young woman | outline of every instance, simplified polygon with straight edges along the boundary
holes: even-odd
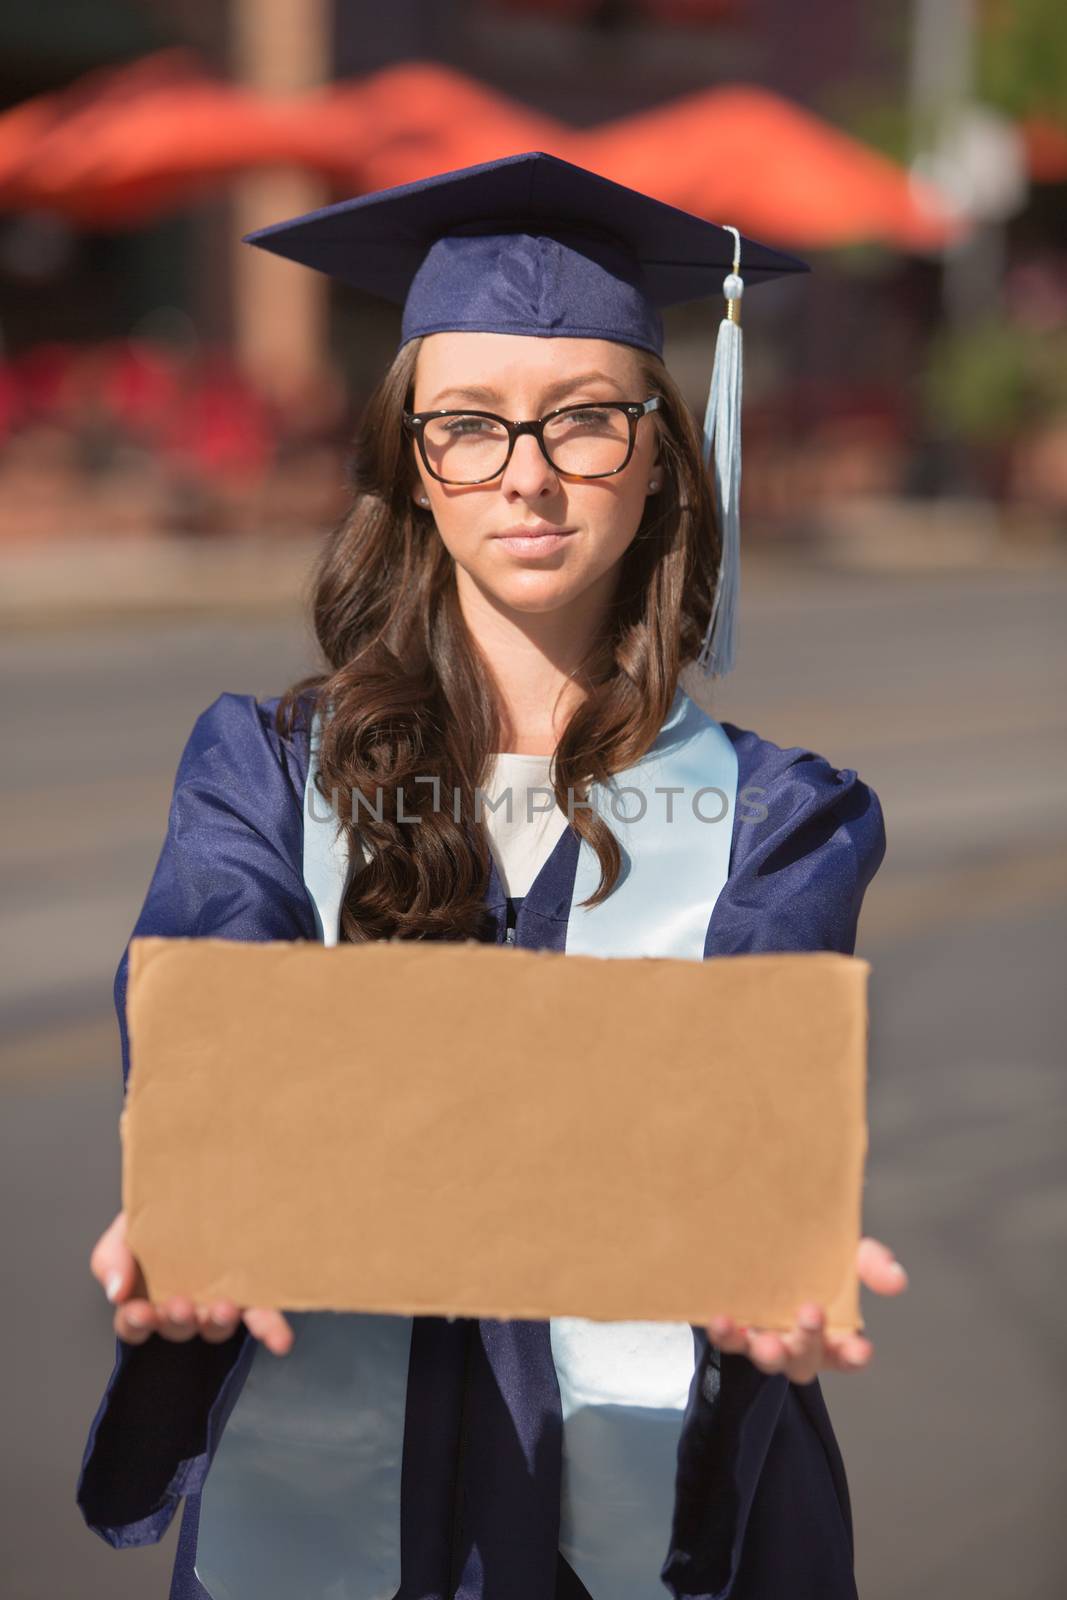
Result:
[[[364,413],[356,449],[353,509],[327,546],[314,592],[314,620],[326,668],[274,700],[224,693],[198,718],[179,765],[166,841],[134,933],[265,939],[467,938],[567,951],[583,925],[620,950],[704,956],[776,950],[853,950],[862,897],[885,852],[881,807],[854,771],[711,717],[683,687],[707,632],[722,549],[698,431],[662,359],[656,306],[671,298],[613,242],[597,232],[596,203],[621,227],[626,204],[670,210],[599,179],[554,201],[555,223],[530,226],[530,187],[498,193],[460,205],[455,180],[545,158],[538,154],[387,192],[387,200],[438,206],[417,249],[393,210],[382,233],[412,249],[401,348]],[[821,1306],[803,1304],[789,1334],[743,1326],[724,1313],[707,1327],[284,1315],[279,1308],[149,1301],[119,1213],[95,1245],[90,1266],[115,1305],[116,1363],[86,1445],[77,1494],[86,1523],[116,1548],[159,1540],[185,1495],[171,1600],[494,1600],[636,1600],[662,1592],[720,1600],[845,1600],[856,1595],[848,1485],[816,1374],[863,1369],[873,1349],[863,1336],[830,1337]],[[719,867],[706,829],[676,849],[665,825],[627,832],[628,874],[610,820],[573,802],[614,779],[705,760],[695,777],[724,784],[732,803]],[[369,797],[355,821],[342,801],[344,863],[333,900],[312,862],[311,794]],[[862,1282],[880,1294],[900,1293],[907,1279],[888,1247],[864,1238],[856,1265]],[[304,220],[337,272],[341,220],[366,220],[351,204]],[[127,1075],[124,953],[114,988]],[[476,805],[511,788],[512,813]],[[627,917],[582,923],[617,899]],[[653,856],[659,897],[640,898]],[[440,804],[426,773],[463,804]],[[472,1018],[472,1048],[493,1048]]]

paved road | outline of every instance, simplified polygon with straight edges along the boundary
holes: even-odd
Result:
[[[850,1473],[862,1600],[965,1595],[974,1600],[1054,1600],[1067,1580],[1061,1416],[1065,1297],[1061,1284],[1067,1201],[1062,1155],[1067,1111],[1061,1041],[1067,1029],[1062,947],[1067,864],[1063,574],[853,575],[747,568],[740,668],[716,700],[719,715],[858,769],[882,796],[890,849],[866,902],[858,951],[873,962],[867,1229],[893,1243],[912,1276],[904,1299],[882,1303],[865,1292],[865,1313],[877,1353],[868,1373],[823,1380]],[[26,633],[0,644],[8,728],[0,859],[5,960],[0,975],[3,1188],[8,1229],[6,1281],[19,1289],[4,1335],[7,1383],[0,1562],[10,1600],[165,1600],[177,1521],[161,1547],[114,1553],[85,1530],[71,1498],[82,1446],[111,1361],[110,1318],[85,1266],[90,1244],[118,1204],[120,1074],[109,987],[162,839],[174,767],[194,717],[222,690],[276,693],[313,660],[298,621],[197,618]]]

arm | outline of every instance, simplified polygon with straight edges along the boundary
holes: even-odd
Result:
[[[674,1526],[662,1578],[671,1594],[708,1600],[728,1592],[733,1596],[791,1591],[837,1597],[850,1591],[851,1519],[844,1470],[817,1379],[797,1384],[755,1340],[776,1336],[733,1333],[710,1338],[711,1329],[695,1328],[699,1356],[679,1447]],[[785,750],[726,724],[739,756],[738,807],[729,878],[714,908],[704,954],[719,955],[780,951],[833,950],[852,955],[863,895],[884,857],[887,840],[878,796],[850,769],[838,770],[813,752],[796,748]],[[817,1572],[816,1587],[803,1586]]]
[[[197,719],[178,766],[166,836],[133,934],[266,940],[315,938],[314,916],[302,881],[302,798],[295,755],[274,733],[268,712],[250,696],[223,694]],[[175,1344],[154,1333],[138,1344],[117,1337],[114,1366],[90,1430],[76,1489],[76,1501],[89,1527],[114,1547],[159,1541],[167,1529],[182,1494],[195,1492],[203,1481],[223,1419],[228,1382],[252,1355],[248,1328],[241,1328],[218,1344],[197,1337]],[[131,1069],[125,1012],[128,943],[115,976],[114,995],[119,1027],[124,1089]]]
[[[705,951],[706,956],[759,952],[832,950],[853,955],[862,898],[885,856],[886,838],[882,809],[876,793],[851,769],[835,769],[821,756],[796,747],[784,750],[725,724],[736,745],[739,761],[738,803],[729,877],[712,914]]]
[[[852,769],[838,770],[813,752],[797,748],[784,751],[756,740],[756,751],[749,752],[747,781],[739,784],[739,817],[732,869],[720,920],[712,919],[717,954],[759,950],[833,950],[852,955],[863,896],[884,857],[887,840],[879,798]],[[832,1340],[823,1333],[824,1314],[814,1303],[801,1307],[793,1333],[783,1336],[738,1325],[728,1315],[714,1319],[707,1331],[722,1351],[745,1354],[767,1372],[785,1371],[793,1381],[808,1382],[823,1368],[849,1372],[865,1365],[873,1352],[869,1341],[859,1334]],[[887,1247],[868,1237],[862,1241],[857,1266],[863,1283],[878,1293],[895,1294],[906,1288],[906,1274]]]

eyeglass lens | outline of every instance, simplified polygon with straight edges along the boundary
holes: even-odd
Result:
[[[629,422],[622,408],[588,406],[562,413],[545,424],[544,433],[545,448],[554,466],[561,472],[587,476],[609,473],[623,466],[629,446]],[[434,472],[453,482],[472,482],[491,477],[503,468],[508,452],[508,432],[501,423],[477,414],[456,413],[427,421],[423,435],[428,460]]]

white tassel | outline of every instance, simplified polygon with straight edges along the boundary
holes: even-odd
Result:
[[[736,626],[740,573],[741,404],[742,400],[743,338],[738,314],[744,285],[739,273],[740,237],[737,229],[730,228],[736,243],[733,272],[724,279],[723,290],[729,313],[720,322],[704,423],[704,465],[713,460],[714,493],[722,546],[716,590],[711,615],[696,663],[708,677],[725,675],[734,667]]]

